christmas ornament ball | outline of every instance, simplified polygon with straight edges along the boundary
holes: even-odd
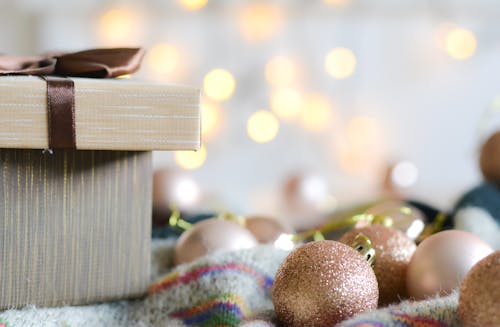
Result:
[[[202,256],[218,251],[231,251],[255,247],[258,243],[254,236],[245,228],[234,222],[219,218],[207,219],[195,224],[192,228],[186,231],[181,235],[176,244],[174,254],[174,261],[176,265],[190,262]]]
[[[329,195],[329,189],[327,180],[323,176],[313,173],[299,173],[289,176],[284,182],[281,193],[281,203],[282,209],[292,227],[297,230],[306,229],[318,224],[322,221],[324,212],[334,207],[335,202]]]
[[[396,200],[388,200],[379,203],[365,210],[365,213],[374,215],[383,216],[390,218],[392,223],[391,227],[402,231],[410,238],[414,240],[418,237],[424,228],[426,220],[424,213],[417,208],[402,201]],[[358,227],[364,227],[363,225]]]
[[[339,241],[348,245],[351,245],[358,234],[362,233],[370,239],[376,254],[373,268],[378,281],[379,293],[379,306],[383,306],[397,302],[402,299],[407,297],[406,282],[406,271],[411,258],[416,248],[415,243],[402,232],[379,224],[375,224],[367,227],[353,229],[342,236]]]
[[[184,172],[173,169],[164,168],[155,170],[153,178],[153,222],[158,226],[168,224],[168,220],[171,213],[172,206],[181,211],[191,211],[199,205],[202,197],[202,192],[199,185],[194,179]]]
[[[500,131],[498,131],[489,137],[483,145],[481,149],[480,156],[480,167],[484,177],[487,180],[500,185]]]
[[[478,237],[468,232],[456,230],[448,230],[437,233],[427,238],[418,246],[411,259],[407,271],[407,289],[410,296],[418,300],[424,299],[438,294],[443,295],[450,293],[453,289],[458,287],[470,269],[479,261],[494,251],[489,245]]]
[[[461,322],[464,327],[488,326],[500,326],[500,313],[499,309],[500,299],[500,251],[496,251],[478,262],[469,272],[466,276],[460,288],[458,312]]]
[[[278,319],[286,326],[332,326],[359,313],[377,308],[378,296],[378,288],[377,281],[372,269],[364,257],[351,247],[339,242],[327,240],[307,243],[297,248],[289,254],[281,264],[277,272],[272,290],[272,299]]]
[[[266,243],[271,243],[278,239],[282,234],[293,234],[293,229],[289,226],[275,219],[267,217],[259,216],[250,216],[245,218],[245,227],[252,233],[259,243],[268,244]]]

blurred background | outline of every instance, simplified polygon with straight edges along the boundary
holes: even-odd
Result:
[[[154,154],[154,166],[182,177],[176,186],[178,202],[188,210],[228,210],[244,214],[263,213],[280,217],[294,214],[291,202],[298,201],[325,211],[388,195],[420,200],[445,210],[450,208],[458,196],[481,181],[477,160],[480,145],[497,125],[500,108],[500,6],[493,0],[398,1],[394,0],[305,0],[273,1],[181,0],[110,1],[86,0],[58,1],[44,0],[0,0],[0,53],[31,54],[55,50],[74,51],[92,47],[143,46],[148,50],[141,71],[131,78],[192,85],[203,88],[203,146],[199,152],[158,152]]]

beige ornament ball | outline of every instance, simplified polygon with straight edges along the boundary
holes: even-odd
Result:
[[[479,261],[493,252],[492,248],[485,242],[478,237],[468,232],[456,230],[449,230],[437,233],[427,238],[418,246],[411,259],[407,271],[407,287],[409,296],[417,300],[421,300],[431,296],[448,294],[454,289],[459,287],[469,270]]]
[[[293,234],[294,232],[292,228],[284,223],[272,218],[260,216],[250,216],[245,218],[245,227],[252,233],[259,243],[266,244],[271,243],[277,240],[281,235],[286,234]]]
[[[315,327],[332,326],[359,313],[377,308],[378,294],[377,281],[372,269],[364,257],[351,247],[337,241],[319,241],[305,244],[297,248],[288,255],[279,267],[272,290],[272,299],[278,319],[286,326],[311,326]]]
[[[366,227],[354,229],[344,234],[339,241],[348,245],[352,244],[356,236],[361,233],[369,238],[376,253],[373,269],[377,278],[379,289],[379,306],[385,306],[389,304],[398,302],[407,297],[406,282],[406,271],[411,258],[416,248],[416,244],[402,232],[398,230],[386,227],[382,225],[374,225]]]
[[[458,313],[461,322],[464,327],[478,327],[476,326],[489,327],[500,326],[500,251],[496,251],[478,262],[469,272],[466,276],[460,288]]]
[[[258,243],[254,236],[245,228],[234,222],[219,218],[207,219],[195,224],[192,228],[184,232],[177,241],[174,254],[174,261],[176,265],[190,262],[202,256],[216,252],[223,251],[230,251],[251,248],[257,245]]]

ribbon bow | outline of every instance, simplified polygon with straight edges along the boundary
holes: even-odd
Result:
[[[38,75],[47,82],[47,102],[49,138],[49,149],[76,149],[76,139],[74,105],[74,82],[69,77],[112,78],[122,75],[133,73],[139,69],[145,51],[139,48],[112,48],[110,49],[94,49],[71,53],[57,53],[32,57],[17,57],[0,55],[0,75]]]

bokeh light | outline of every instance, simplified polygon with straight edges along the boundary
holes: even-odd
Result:
[[[422,232],[425,228],[425,223],[421,220],[413,220],[410,225],[407,229],[406,231],[406,235],[411,239],[413,240],[417,239],[417,237],[421,235]]]
[[[218,69],[214,69],[205,75],[203,84],[204,86],[204,91],[207,96],[214,100],[221,101],[226,100],[230,98],[234,92],[236,85],[235,80],[233,76],[229,71],[222,69],[216,68]]]
[[[477,45],[476,39],[474,34],[469,30],[462,28],[455,28],[446,36],[446,50],[451,57],[458,60],[464,60],[469,58],[474,55]]]
[[[299,117],[303,103],[303,98],[300,92],[294,89],[287,88],[275,90],[271,95],[270,103],[272,111],[280,118],[290,121],[295,119]]]
[[[160,43],[153,46],[147,53],[147,58],[146,56],[147,63],[150,69],[157,74],[167,74],[171,73],[179,66],[181,55],[178,49],[173,45],[165,43]]]
[[[356,66],[356,58],[354,54],[351,50],[346,48],[339,47],[333,49],[329,52],[325,58],[325,68],[328,73],[333,77],[337,79],[342,79],[346,78],[350,76],[354,73]]]
[[[364,171],[370,163],[370,158],[367,158],[366,154],[354,148],[350,148],[349,146],[340,147],[339,154],[339,165],[342,171],[348,174],[353,175],[359,174],[359,173]]]
[[[293,235],[291,234],[281,234],[275,241],[273,244],[276,248],[283,250],[288,251],[292,250],[295,246],[295,244],[293,241]]]
[[[207,156],[207,152],[206,148],[203,144],[198,151],[176,151],[174,155],[174,159],[179,166],[185,169],[191,170],[199,168],[203,165],[205,161]]]
[[[332,105],[329,99],[322,95],[318,94],[314,94],[309,96],[304,100],[301,112],[301,123],[306,130],[314,132],[319,132],[324,131],[330,127],[331,127],[333,116]]]
[[[114,46],[133,43],[139,38],[141,29],[140,24],[140,18],[136,10],[129,8],[112,8],[103,13],[99,21],[99,36],[107,46]]]
[[[435,34],[434,40],[437,46],[440,50],[446,51],[446,40],[451,31],[455,29],[458,26],[454,23],[450,22],[442,22],[437,26]]]
[[[363,115],[357,115],[348,120],[345,126],[345,132],[337,143],[339,163],[340,168],[346,173],[352,175],[356,175],[375,176],[380,167],[384,161],[384,145],[379,125],[376,120],[369,116]]]
[[[249,137],[253,140],[258,143],[264,143],[272,141],[276,136],[279,130],[279,121],[270,111],[266,110],[259,110],[251,115],[247,122],[247,133]]]
[[[187,176],[180,176],[175,182],[173,193],[173,201],[179,209],[188,209],[193,207],[200,199],[201,191],[199,185],[191,178]]]
[[[352,0],[323,0],[324,3],[330,5],[338,7],[341,7],[346,6],[350,4]]]
[[[404,188],[410,187],[416,183],[418,178],[418,170],[415,164],[411,162],[407,161],[401,161],[395,165],[391,172],[391,179],[396,186]]]
[[[361,148],[373,147],[376,143],[380,137],[379,129],[377,124],[372,118],[363,115],[359,115],[352,118],[347,124],[346,131],[347,139],[349,143],[352,147]]]
[[[284,87],[288,86],[293,83],[296,79],[298,74],[298,70],[297,66],[291,58],[284,56],[277,56],[273,58],[266,64],[265,71],[266,80],[273,86],[278,87]]]
[[[202,135],[205,140],[213,138],[217,133],[220,127],[221,121],[221,108],[216,104],[212,102],[203,101],[201,105],[202,115],[202,120],[201,124],[202,130]]]
[[[184,8],[190,10],[198,10],[204,7],[208,2],[208,0],[179,0],[180,5]]]
[[[328,195],[328,185],[326,180],[320,176],[314,175],[305,177],[300,185],[299,191],[299,195],[305,202],[317,204],[321,203]]]
[[[283,16],[282,9],[276,5],[261,3],[257,4],[253,4],[246,6],[242,9],[240,20],[240,26],[242,35],[249,41],[253,42],[258,41],[262,41],[270,39],[274,36],[281,30],[283,23]]]

